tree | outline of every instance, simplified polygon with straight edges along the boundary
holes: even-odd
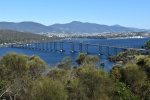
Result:
[[[96,63],[100,61],[99,57],[97,56],[90,55],[86,56],[85,62],[90,63]]]
[[[4,85],[1,93],[5,93],[4,94],[0,96],[6,95],[8,97],[12,98],[13,95],[15,99],[16,94],[17,95],[20,95],[21,91],[24,91],[24,83],[26,79],[25,78],[27,74],[28,76],[28,67],[27,60],[28,62],[28,57],[22,54],[12,53],[8,53],[4,55],[1,60],[1,64],[0,64],[3,69],[0,68],[3,74],[3,76],[1,76],[1,80],[6,83]],[[5,91],[6,93],[3,92]]]
[[[116,100],[140,100],[140,97],[129,90],[127,85],[125,83],[121,82],[115,82],[115,88],[116,86],[114,95],[113,99]]]
[[[88,100],[88,99],[85,93],[83,86],[78,78],[75,77],[71,79],[68,79],[66,84],[65,87],[66,90],[68,94],[68,100]]]
[[[3,56],[2,57],[0,65],[0,72],[1,70],[0,77],[0,98],[5,96],[6,97],[10,99],[17,99],[26,100],[30,98],[30,92],[33,86],[34,80],[33,82],[33,77],[39,78],[41,75],[45,70],[46,66],[45,62],[38,57],[36,56],[29,57],[25,55],[21,54],[13,53],[8,53]]]
[[[129,88],[134,94],[138,94],[141,98],[142,99],[146,97],[147,93],[146,92],[144,97],[143,94],[143,90],[142,92],[143,88],[147,85],[147,76],[145,72],[135,64],[128,64],[121,70],[122,78],[122,82],[126,83]]]
[[[58,63],[56,67],[59,68],[63,69],[68,70],[72,69],[73,65],[73,61],[72,58],[68,57],[65,57],[62,61]]]
[[[1,60],[1,67],[2,65],[4,69],[2,70],[5,71],[5,75],[3,76],[6,76],[8,80],[8,78],[14,78],[23,77],[27,72],[28,68],[27,64],[28,58],[26,55],[14,53],[8,53],[4,55]]]
[[[76,61],[78,64],[79,65],[80,65],[84,63],[95,63],[100,61],[99,57],[97,56],[95,56],[91,55],[93,56],[89,55],[87,57],[84,53],[80,53],[76,59]]]
[[[145,57],[141,57],[137,60],[136,64],[140,66],[146,73],[149,79],[150,79],[150,57],[148,56],[143,56]]]
[[[148,49],[146,50],[150,49],[150,40],[149,40],[144,44],[144,48]]]
[[[110,71],[110,74],[109,74],[113,81],[114,79],[115,82],[120,81],[120,80],[122,76],[121,71],[122,67],[119,65],[115,65],[115,67],[114,65]]]
[[[76,59],[76,63],[77,61],[78,65],[81,65],[84,61],[86,57],[87,56],[83,53],[80,53]]]
[[[34,55],[34,56],[29,57],[28,65],[29,67],[29,72],[33,79],[34,79],[41,76],[43,72],[44,73],[46,71],[47,67],[46,63],[41,59],[37,56]]]
[[[49,69],[51,70],[47,73],[47,77],[51,78],[52,79],[57,80],[64,84],[65,84],[68,78],[69,74],[68,70],[60,69],[52,68],[54,69]]]
[[[32,93],[32,97],[31,100],[67,100],[67,95],[65,91],[64,87],[59,81],[48,78],[44,77],[46,78],[43,78],[39,80],[36,81],[36,83],[33,88],[31,92]]]
[[[101,68],[104,69],[105,65],[105,63],[103,62],[99,64],[103,67]]]
[[[87,98],[90,100],[107,100],[111,99],[111,98],[113,95],[113,90],[114,86],[108,75],[105,71],[100,69],[95,66],[96,65],[91,63],[89,64],[85,64],[81,66],[78,68],[76,74],[77,72],[77,77],[81,83]]]

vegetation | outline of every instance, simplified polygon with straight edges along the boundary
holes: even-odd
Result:
[[[148,41],[144,44],[144,46],[146,49],[150,49],[150,40]]]
[[[130,50],[119,53],[118,55],[112,56],[109,57],[108,60],[114,62],[120,62],[124,64],[128,63],[129,62],[134,62],[135,59],[136,61],[137,56],[141,55],[140,54],[140,51],[131,49]]]
[[[52,38],[45,36],[31,33],[23,32],[16,31],[10,30],[0,30],[0,44],[5,43],[9,43],[24,42],[32,42],[43,41],[47,41],[52,40]]]
[[[77,57],[76,62],[79,64],[77,68],[73,67],[73,63],[71,58],[67,57],[62,60],[62,62],[58,63],[57,67],[55,68],[48,69],[46,63],[37,56],[34,55],[30,57],[22,54],[12,53],[7,53],[1,57],[0,64],[0,98],[10,100],[149,100],[150,98],[150,56],[146,55],[143,56],[139,55],[139,57],[133,58],[132,62],[128,62],[123,65],[115,65],[110,71],[110,73],[105,72],[105,70],[99,68],[96,63],[101,60],[96,56],[88,56],[82,53]],[[105,64],[101,62],[100,66],[105,66]]]

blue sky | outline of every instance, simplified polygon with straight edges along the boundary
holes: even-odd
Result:
[[[111,25],[118,24],[123,26],[141,28],[150,29],[150,0],[0,0],[0,21],[15,22],[28,21],[32,21],[44,24],[45,25],[49,25],[57,23],[68,23],[72,21],[77,21],[95,23],[100,24]]]

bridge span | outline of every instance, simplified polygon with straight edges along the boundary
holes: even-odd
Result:
[[[11,46],[9,47],[18,48],[30,49],[37,50],[53,51],[56,52],[68,52],[73,53],[78,52],[82,52],[86,54],[92,54],[105,55],[109,56],[116,55],[119,53],[123,51],[132,50],[136,50],[142,52],[140,53],[144,53],[148,51],[144,49],[132,48],[131,48],[120,46],[115,46],[99,44],[90,43],[78,42],[72,42],[56,41],[50,41],[48,42],[44,42],[28,43],[21,43],[9,45]]]

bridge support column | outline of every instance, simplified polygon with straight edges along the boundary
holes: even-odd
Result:
[[[27,47],[29,47],[26,49],[30,49],[30,44],[29,43]]]
[[[23,45],[22,43],[21,48],[24,48],[24,44]]]
[[[60,42],[60,52],[64,52],[63,47],[63,42]]]
[[[22,48],[22,45],[19,45],[20,48]]]
[[[27,49],[27,45],[26,43],[24,48]]]
[[[102,46],[98,46],[99,51],[98,54],[98,55],[102,55]]]
[[[14,45],[12,44],[11,43],[10,47],[14,48]]]
[[[35,43],[37,44],[36,50],[40,49],[39,48],[38,45],[39,47],[39,43]]]
[[[34,48],[36,51],[37,47],[37,43],[34,44]]]
[[[26,49],[28,49],[28,45],[30,44],[26,44]]]
[[[29,44],[26,44],[26,49],[28,49]]]
[[[27,49],[27,44],[25,44],[25,49]]]
[[[28,44],[28,49],[30,49],[30,44]]]
[[[32,43],[31,45],[31,49],[35,48],[34,47]]]
[[[25,48],[25,44],[23,44],[23,48]]]
[[[36,51],[38,47],[38,43],[34,43],[36,44],[35,49]]]
[[[30,44],[28,44],[28,49],[30,49]]]
[[[24,44],[22,44],[22,48],[24,48]]]
[[[22,43],[21,48],[23,48],[24,44],[23,45]]]
[[[29,49],[29,44],[27,44],[27,49]],[[16,44],[16,46],[17,46],[17,45]]]
[[[54,42],[54,51],[57,51],[57,44],[58,43]]]
[[[74,50],[74,43],[72,42],[71,48],[72,46],[71,50],[72,48],[71,53],[72,53],[76,52]]]
[[[32,49],[32,44],[29,44],[29,49]]]
[[[82,43],[79,43],[79,52],[82,52]]]
[[[33,47],[34,51],[36,49],[36,45],[38,44],[34,43]]]
[[[30,44],[30,48],[33,49],[33,44]]]
[[[36,43],[38,44],[37,50],[40,50],[40,43]]]
[[[22,43],[21,47],[22,49],[24,45]]]
[[[42,44],[42,50],[44,50],[44,41]]]
[[[34,49],[34,47],[32,43],[31,45],[31,49]]]
[[[86,54],[88,54],[88,44],[86,44]]]
[[[19,48],[22,48],[22,44],[19,44]]]
[[[114,48],[114,55],[117,55],[117,48]]]
[[[40,50],[42,50],[42,43],[40,43]]]
[[[109,46],[107,46],[106,49],[107,56],[109,56]]]
[[[28,49],[28,44],[24,44],[27,46],[24,48]]]
[[[48,50],[52,51],[52,42],[50,42],[50,49]]]
[[[46,49],[44,50],[49,50],[48,46],[48,42],[46,42]]]

